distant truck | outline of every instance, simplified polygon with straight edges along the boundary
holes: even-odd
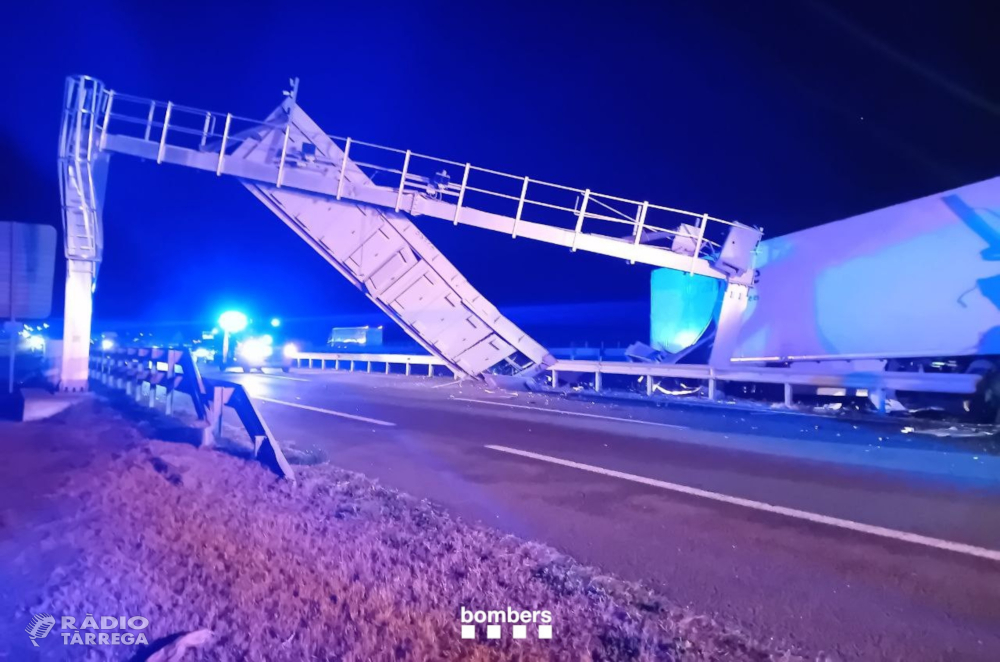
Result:
[[[1000,403],[1000,181],[999,177],[761,242],[757,258],[758,280],[749,300],[733,357],[734,362],[840,372],[879,370],[967,372],[985,375],[969,408],[982,419],[995,421]],[[678,325],[670,325],[668,305],[677,299],[677,285],[671,283],[653,272],[653,346],[677,343]],[[693,327],[705,331],[717,306],[708,301],[719,293],[719,288],[701,287],[702,304],[688,307],[709,320],[697,320]],[[669,326],[670,337],[657,339],[657,318]],[[685,342],[699,336],[688,332]]]
[[[383,327],[358,326],[360,327],[334,327],[331,331],[327,344],[332,348],[339,349],[380,348],[383,342]]]

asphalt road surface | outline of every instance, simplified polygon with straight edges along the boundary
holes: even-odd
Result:
[[[900,421],[859,422],[788,413],[701,406],[600,402],[528,393],[492,392],[484,386],[428,378],[297,370],[288,375],[226,374],[249,387],[279,441],[299,450],[317,452],[336,465],[364,473],[387,485],[439,503],[458,516],[552,545],[583,562],[650,586],[676,602],[746,627],[757,635],[846,659],[953,660],[1000,660],[1000,456],[977,452],[968,442],[959,452],[951,442],[903,432]]]

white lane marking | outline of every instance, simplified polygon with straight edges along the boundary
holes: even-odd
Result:
[[[486,445],[489,449],[625,480],[672,491],[757,510],[887,538],[926,546],[996,561],[1000,561],[1000,551],[975,546],[852,521],[717,493],[709,491],[572,461],[502,446]]]
[[[258,396],[252,396],[253,399],[302,409],[350,419],[369,423],[377,425],[395,427],[395,423],[348,413],[335,411],[312,406],[284,401]]]
[[[522,409],[539,411],[543,412],[599,419],[620,422],[632,423],[683,430],[690,429],[684,426],[656,422],[639,419],[634,419],[601,415],[582,412],[570,411],[509,403],[458,397],[451,397],[452,400]]]
[[[262,376],[273,378],[282,379],[301,382],[308,382],[311,380],[300,378],[292,377],[284,375],[271,374],[265,373],[260,373],[261,377]]]

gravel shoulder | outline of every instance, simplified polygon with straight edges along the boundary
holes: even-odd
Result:
[[[31,424],[0,423],[5,456],[0,475],[0,659],[144,660],[166,637],[207,628],[214,633],[209,643],[187,653],[185,660],[353,660],[357,659],[778,660],[801,659],[781,646],[670,604],[642,587],[601,574],[547,547],[457,520],[435,505],[385,488],[368,478],[322,463],[296,465],[297,483],[282,481],[260,464],[242,458],[239,445],[210,450],[195,448],[186,429],[96,396],[50,420]],[[65,646],[53,635],[33,649],[22,628],[36,614],[139,614],[149,619],[149,646]],[[460,610],[503,610],[507,608],[552,612],[553,639],[512,638],[506,625],[500,639],[488,641],[482,624],[474,641],[460,638]]]

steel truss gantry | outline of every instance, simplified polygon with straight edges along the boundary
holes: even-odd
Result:
[[[552,355],[504,316],[472,286],[415,225],[413,218],[428,217],[622,259],[716,278],[728,283],[721,319],[739,321],[753,277],[753,253],[761,233],[756,229],[710,216],[531,179],[453,161],[326,134],[297,104],[297,80],[281,105],[261,121],[117,93],[89,77],[68,78],[60,147],[66,251],[71,268],[67,283],[67,333],[61,382],[66,389],[86,384],[92,291],[101,255],[100,197],[108,155],[117,153],[234,177],[420,344],[457,373],[472,376],[490,373],[531,374],[555,363]],[[728,360],[727,347],[715,353]]]

